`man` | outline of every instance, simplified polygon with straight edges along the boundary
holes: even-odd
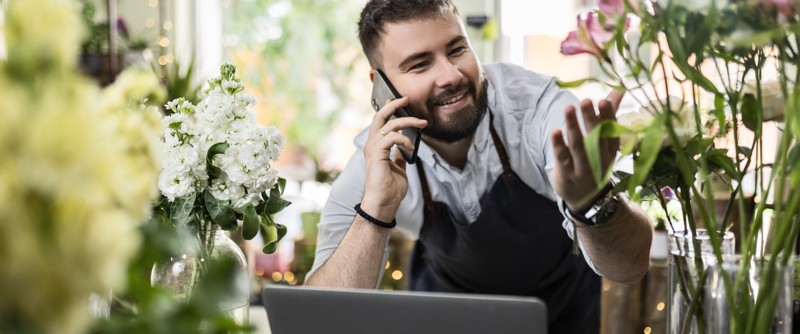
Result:
[[[359,148],[335,183],[322,215],[315,262],[306,285],[337,287],[374,288],[384,267],[390,223],[396,218],[397,227],[417,238],[410,276],[410,287],[415,290],[468,292],[538,296],[547,302],[550,333],[599,332],[600,274],[619,282],[635,282],[648,270],[648,254],[652,235],[651,226],[638,208],[594,181],[583,146],[583,134],[578,121],[575,96],[555,86],[554,79],[505,64],[481,66],[473,52],[455,6],[448,0],[371,0],[365,5],[359,23],[359,39],[373,69],[382,69],[403,98],[392,101],[374,115],[373,123],[354,140]],[[589,130],[604,119],[612,119],[622,94],[612,93],[607,100],[601,101],[598,116],[590,100],[579,103],[584,126]],[[389,159],[393,145],[414,146],[399,130],[411,127],[424,129],[418,163],[408,166],[398,151]],[[601,145],[603,166],[610,167],[619,146],[617,139],[604,139]],[[391,118],[396,109],[406,106],[415,117]],[[572,254],[573,230],[585,256]],[[563,212],[556,203],[563,199]]]

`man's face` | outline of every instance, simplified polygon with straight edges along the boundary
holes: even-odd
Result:
[[[486,98],[484,77],[477,58],[470,45],[463,27],[455,14],[439,18],[415,20],[407,22],[386,24],[378,52],[384,72],[400,94],[409,97],[411,113],[415,116],[427,120],[429,125],[423,130],[426,136],[446,142],[453,142],[467,137],[473,134],[486,110]]]

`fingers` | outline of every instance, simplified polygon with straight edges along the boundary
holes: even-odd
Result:
[[[571,154],[569,149],[566,144],[562,133],[560,129],[556,129],[552,132],[551,139],[553,146],[554,158],[556,159],[556,163],[558,168],[562,170],[564,175],[569,175],[573,173],[574,166]]]
[[[600,121],[595,111],[593,102],[589,99],[584,99],[580,105],[583,122],[587,132],[588,132],[595,128]]]
[[[380,129],[384,127],[394,114],[398,108],[404,107],[408,105],[408,100],[407,96],[402,98],[393,100],[387,102],[382,109],[381,109],[374,115],[371,129],[373,134],[378,134]],[[387,132],[385,128],[383,132]]]
[[[606,98],[605,100],[609,102],[611,105],[612,110],[614,111],[618,110],[621,101],[624,96],[625,92],[624,90],[612,90]],[[602,108],[601,111],[602,113]]]
[[[571,106],[567,108],[565,113],[566,121],[566,129],[569,142],[568,152],[570,153],[574,171],[579,174],[584,173],[584,161],[586,160],[586,156],[583,139],[584,137],[578,122],[575,108]]]

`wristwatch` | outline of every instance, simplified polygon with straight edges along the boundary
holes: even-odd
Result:
[[[582,214],[571,210],[564,202],[563,205],[564,213],[566,217],[574,221],[577,221],[590,226],[599,226],[608,222],[614,215],[618,207],[619,202],[613,190],[614,186],[613,181],[604,189],[602,194],[595,199],[588,211]]]

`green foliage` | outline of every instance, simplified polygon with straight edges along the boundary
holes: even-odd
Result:
[[[244,1],[240,0],[233,3],[231,30],[241,41],[241,49],[233,50],[235,63],[246,73],[243,78],[252,89],[268,97],[267,117],[286,134],[288,144],[308,154],[318,169],[326,154],[323,149],[334,123],[338,120],[342,110],[348,107],[366,105],[367,100],[360,96],[351,96],[349,90],[355,77],[354,69],[358,61],[364,61],[355,33],[355,23],[362,3],[357,1],[311,0],[262,0]],[[237,60],[237,55],[257,52],[257,63],[248,57]],[[318,179],[331,179],[332,173],[324,171],[317,174]]]
[[[94,18],[96,11],[96,6],[94,2],[86,0],[82,1],[81,16],[85,29],[85,37],[81,45],[82,54],[102,54],[108,52],[109,30],[109,26],[107,22],[95,22]]]
[[[707,228],[716,263],[722,263],[720,232],[739,225],[738,244],[744,262],[734,278],[723,277],[725,293],[732,297],[748,289],[747,277],[751,270],[758,270],[761,292],[742,300],[728,300],[733,333],[761,333],[771,330],[778,281],[772,280],[778,267],[786,265],[793,254],[793,247],[800,233],[800,193],[791,190],[800,180],[797,166],[800,161],[800,95],[798,67],[800,55],[797,43],[800,26],[800,6],[797,2],[728,0],[724,1],[626,1],[622,15],[594,11],[601,19],[602,36],[614,36],[597,51],[586,46],[577,52],[592,53],[610,80],[609,87],[621,86],[632,93],[642,107],[636,117],[626,117],[632,126],[630,133],[606,130],[611,126],[604,125],[587,135],[585,145],[596,180],[602,178],[598,150],[600,139],[626,134],[637,142],[631,151],[627,145],[621,149],[623,154],[633,154],[634,172],[625,176],[618,188],[628,189],[630,193],[655,197],[666,212],[668,200],[679,204],[685,229]],[[689,291],[680,290],[691,306],[688,322],[696,321],[698,328],[703,328],[703,301]],[[632,16],[640,18],[640,37],[633,43],[626,36],[627,25],[621,21]],[[703,267],[695,274],[681,277],[681,286],[702,286]],[[640,59],[635,51],[642,43],[658,51],[654,59]],[[778,144],[766,140],[766,124],[776,120]],[[768,207],[774,219],[767,230],[762,215]],[[757,238],[768,238],[770,245],[764,249],[755,248]],[[622,59],[617,62],[610,60],[608,50],[616,50]],[[579,24],[579,29],[595,42],[595,36]],[[744,184],[756,189],[755,194],[745,194]],[[571,86],[591,81],[586,79],[561,86]],[[671,103],[670,99],[680,101],[680,105]],[[754,202],[753,195],[763,199]],[[752,261],[764,261],[756,266]]]
[[[193,243],[193,233],[157,218],[143,225],[140,231],[144,238],[144,243],[136,257],[128,267],[128,284],[124,293],[115,292],[110,317],[97,322],[92,330],[94,334],[119,333],[176,334],[213,333],[247,333],[253,328],[237,325],[229,315],[220,306],[225,298],[236,293],[230,282],[234,280],[235,270],[232,262],[222,260],[212,264],[206,277],[189,300],[185,301],[158,287],[151,286],[149,277],[153,264],[162,259],[180,255],[184,246]]]
[[[171,101],[178,98],[184,98],[193,104],[199,103],[200,99],[199,95],[201,86],[194,82],[195,64],[194,58],[192,58],[187,66],[184,68],[180,61],[176,60],[169,64],[163,65],[153,64],[153,69],[159,76],[167,91],[167,99],[159,102]],[[167,114],[172,113],[168,110],[164,110]]]

